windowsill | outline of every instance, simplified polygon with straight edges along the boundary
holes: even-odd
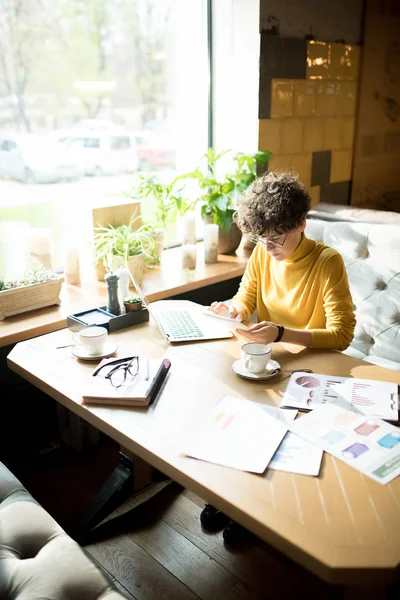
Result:
[[[203,243],[199,242],[197,246],[197,265],[195,270],[191,271],[181,269],[181,247],[164,250],[162,256],[161,265],[146,271],[142,286],[144,292],[150,301],[165,299],[170,297],[241,276],[244,272],[251,250],[239,248],[235,255],[219,255],[217,264],[204,264],[204,256]],[[83,282],[78,286],[63,284],[61,295],[61,305],[41,309],[9,317],[0,322],[0,347],[9,345],[61,329],[66,327],[66,316],[75,313],[106,304],[107,298],[106,284],[95,280],[94,267],[87,267],[83,272]]]

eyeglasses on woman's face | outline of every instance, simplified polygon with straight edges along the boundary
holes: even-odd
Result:
[[[259,236],[250,238],[250,239],[253,243],[262,245],[263,247],[267,249],[271,249],[283,247],[285,243],[288,236],[288,232],[283,239],[283,240],[272,239],[260,237]]]

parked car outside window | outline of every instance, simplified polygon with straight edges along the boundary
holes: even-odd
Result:
[[[85,174],[98,176],[103,175],[127,172],[135,172],[137,169],[137,162],[136,141],[128,132],[122,133],[120,131],[114,132],[107,130],[103,130],[98,132],[89,131],[83,133],[82,131],[74,133],[64,142],[68,150],[72,152],[76,160],[81,164]]]
[[[135,135],[137,147],[138,165],[139,170],[145,171],[156,168],[176,168],[176,148],[172,136],[166,133],[148,129],[139,131]]]
[[[65,180],[76,180],[82,176],[83,171],[70,152],[61,144],[39,135],[25,134],[0,134],[0,172],[1,176],[27,183],[53,183]]]

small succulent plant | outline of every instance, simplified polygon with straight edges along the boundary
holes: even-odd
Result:
[[[139,297],[129,297],[124,300],[125,303],[132,304],[141,303],[142,301],[143,300]]]

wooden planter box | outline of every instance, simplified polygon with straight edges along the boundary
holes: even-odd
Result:
[[[0,321],[6,317],[17,314],[53,305],[59,305],[61,302],[59,296],[64,279],[61,276],[60,278],[40,283],[33,284],[7,290],[0,291]]]

